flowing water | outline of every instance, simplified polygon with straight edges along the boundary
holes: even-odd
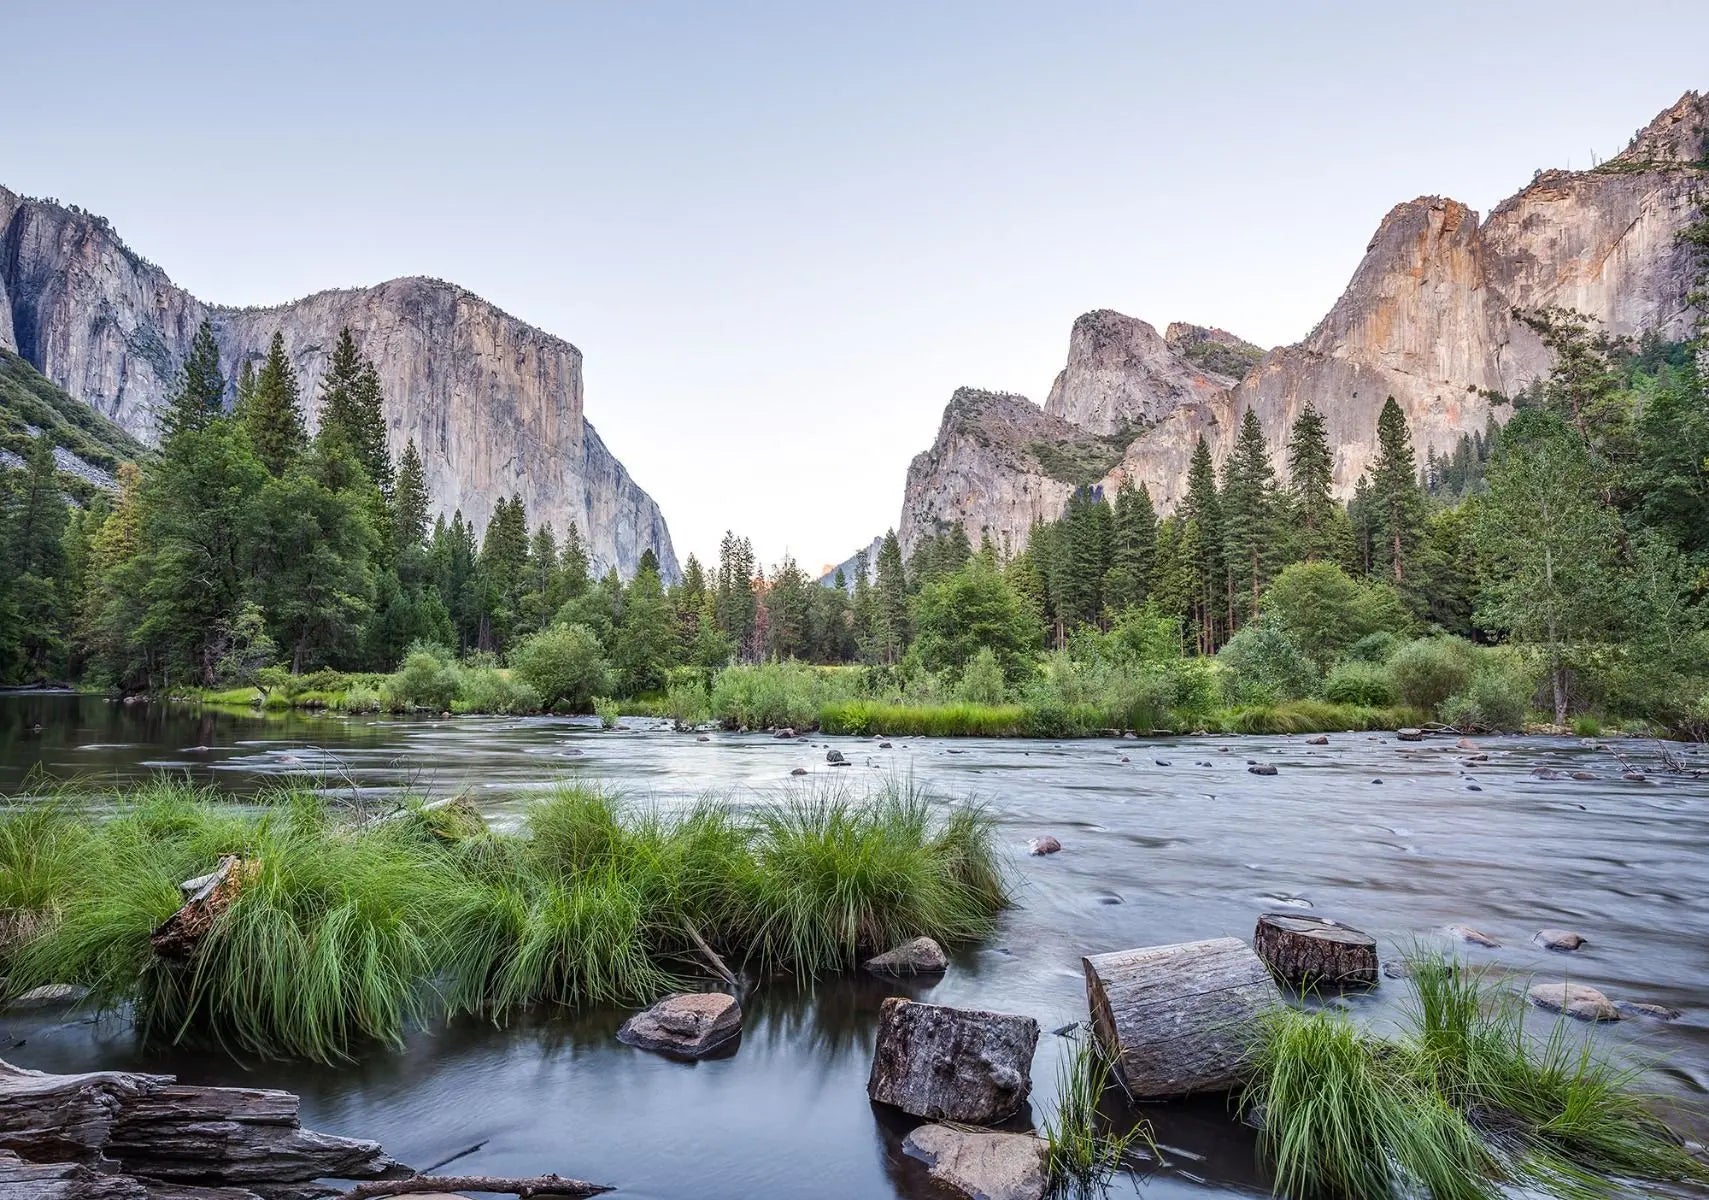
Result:
[[[961,952],[935,986],[837,979],[806,990],[763,986],[744,998],[745,1031],[733,1054],[696,1064],[675,1063],[616,1043],[623,1012],[537,1013],[501,1028],[469,1020],[419,1033],[400,1051],[377,1050],[346,1066],[235,1062],[212,1054],[139,1047],[124,1023],[55,1012],[0,1016],[1,1054],[22,1065],[54,1071],[119,1067],[169,1070],[192,1082],[280,1086],[302,1094],[305,1125],[378,1141],[418,1169],[468,1150],[454,1165],[470,1173],[525,1175],[551,1171],[618,1184],[626,1197],[932,1197],[924,1171],[899,1150],[909,1123],[868,1103],[865,1085],[879,1003],[888,994],[1029,1014],[1045,1029],[1034,1066],[1033,1118],[1051,1111],[1056,1065],[1072,1044],[1054,1031],[1086,1018],[1082,954],[1227,935],[1248,937],[1260,912],[1292,909],[1336,917],[1376,935],[1387,959],[1464,922],[1498,939],[1502,949],[1462,948],[1467,958],[1518,974],[1591,983],[1613,997],[1681,1009],[1679,1020],[1630,1019],[1597,1031],[1607,1047],[1646,1065],[1645,1087],[1702,1111],[1709,1088],[1709,753],[1671,746],[1682,772],[1664,771],[1659,743],[1530,738],[1477,739],[1490,760],[1474,763],[1447,738],[1409,746],[1388,735],[1334,734],[1322,748],[1285,736],[1073,741],[862,739],[713,734],[704,742],[641,720],[608,732],[583,719],[257,717],[57,695],[0,696],[0,792],[29,793],[45,775],[111,784],[172,770],[239,793],[288,776],[318,776],[326,787],[380,799],[397,788],[441,795],[468,790],[496,822],[512,820],[527,795],[566,777],[590,777],[666,805],[717,792],[762,802],[789,788],[795,766],[852,788],[905,772],[943,795],[980,798],[997,813],[1020,901],[985,945]],[[1115,1195],[1268,1194],[1252,1136],[1220,1100],[1146,1107],[1159,1150]],[[1380,1024],[1395,1017],[1407,985],[1386,979],[1375,992],[1346,1001]],[[1580,931],[1589,945],[1572,956],[1542,951],[1529,940],[1546,926]],[[1650,782],[1628,783],[1610,746],[1651,768]],[[1026,840],[1048,832],[1061,840],[1061,854],[1029,858]],[[825,748],[838,747],[853,765],[828,768]],[[1249,760],[1278,767],[1273,778],[1248,773]]]

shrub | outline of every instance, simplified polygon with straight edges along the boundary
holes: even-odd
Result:
[[[995,705],[1005,702],[1007,691],[1004,670],[994,651],[988,647],[982,647],[966,665],[956,691],[962,700],[975,704]]]
[[[1216,655],[1224,670],[1225,692],[1231,702],[1239,704],[1259,704],[1306,697],[1316,689],[1319,677],[1317,669],[1289,634],[1277,623],[1261,620],[1242,627]]]
[[[595,697],[592,701],[593,708],[600,722],[601,727],[608,730],[616,728],[623,713],[623,705],[617,699],[609,697]]]
[[[1327,669],[1351,644],[1376,631],[1402,631],[1410,623],[1393,587],[1384,583],[1355,581],[1335,564],[1321,561],[1293,563],[1283,569],[1264,594],[1262,608],[1265,617],[1287,631],[1301,651],[1321,669]]]
[[[595,696],[609,687],[610,671],[597,637],[584,625],[551,626],[524,639],[511,651],[510,660],[515,677],[535,690],[540,706],[551,708],[566,704],[572,711],[586,711]]]
[[[456,711],[515,715],[538,712],[542,707],[540,693],[528,684],[512,678],[500,669],[490,666],[466,667],[460,672],[462,699],[452,707]]]
[[[1403,644],[1402,639],[1392,632],[1380,631],[1362,636],[1350,646],[1345,654],[1347,660],[1381,665],[1387,663],[1397,648]]]
[[[1443,636],[1413,641],[1399,648],[1388,661],[1387,668],[1395,694],[1403,704],[1433,713],[1451,696],[1464,690],[1470,682],[1476,667],[1476,650],[1470,643],[1458,637]]]
[[[1602,734],[1602,723],[1596,718],[1589,715],[1581,715],[1573,719],[1572,728],[1575,735],[1582,737],[1596,737]]]
[[[732,665],[719,672],[712,685],[710,703],[713,716],[729,726],[754,729],[790,727],[807,728],[816,722],[822,707],[839,700],[856,698],[858,673],[812,667],[792,660],[749,665]]]
[[[1529,676],[1517,663],[1509,664],[1490,657],[1480,666],[1466,690],[1450,698],[1441,706],[1442,718],[1448,724],[1465,730],[1517,731],[1522,729],[1534,688]]]
[[[424,648],[411,649],[400,669],[388,679],[382,690],[388,707],[394,709],[426,709],[434,711],[448,710],[459,694],[461,680],[455,662],[448,658],[441,658],[432,649]]]
[[[1373,707],[1393,705],[1395,697],[1388,673],[1382,666],[1369,662],[1350,660],[1337,665],[1326,678],[1323,689],[1324,698],[1332,703]]]

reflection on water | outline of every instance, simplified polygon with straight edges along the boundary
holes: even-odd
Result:
[[[1021,902],[984,946],[962,952],[936,985],[836,979],[809,990],[773,983],[745,996],[746,1030],[733,1056],[694,1064],[675,1063],[616,1043],[623,1012],[537,1013],[500,1027],[465,1019],[335,1069],[296,1064],[239,1064],[210,1053],[138,1048],[122,1021],[93,1023],[40,1012],[3,1023],[9,1059],[51,1070],[148,1065],[200,1082],[266,1083],[301,1092],[308,1124],[383,1141],[396,1156],[422,1167],[476,1146],[458,1168],[505,1175],[557,1171],[621,1184],[625,1195],[721,1197],[929,1197],[924,1171],[898,1149],[909,1123],[869,1105],[864,1088],[879,1003],[890,993],[1030,1014],[1049,1032],[1085,1017],[1081,954],[1229,934],[1248,936],[1259,912],[1284,906],[1339,917],[1376,935],[1389,955],[1460,921],[1494,935],[1504,948],[1464,953],[1521,975],[1570,973],[1620,999],[1657,1002],[1685,1012],[1676,1023],[1629,1020],[1601,1031],[1605,1041],[1651,1065],[1647,1087],[1701,1106],[1709,1072],[1709,780],[1678,774],[1627,784],[1612,756],[1571,739],[1479,739],[1491,760],[1472,764],[1447,741],[1405,746],[1386,736],[1333,735],[1325,748],[1287,737],[1048,742],[899,740],[887,751],[873,741],[715,734],[705,743],[643,721],[611,733],[578,719],[254,717],[59,696],[0,696],[0,791],[30,791],[32,771],[115,783],[170,769],[239,793],[280,777],[315,776],[335,790],[471,792],[497,821],[510,821],[528,794],[571,775],[609,780],[636,796],[671,804],[717,790],[760,802],[787,786],[794,766],[852,784],[906,771],[948,796],[975,795],[993,807],[1011,855]],[[1268,1193],[1251,1138],[1220,1099],[1148,1108],[1163,1159],[1132,1187],[1148,1196]],[[1045,1032],[1034,1068],[1034,1116],[1049,1111],[1066,1038]],[[1387,980],[1375,993],[1347,1001],[1379,1023],[1393,1019],[1405,987]],[[1542,927],[1574,928],[1590,940],[1578,955],[1552,955],[1528,941]],[[1065,849],[1042,860],[1025,855],[1028,837],[1055,834]],[[1593,780],[1537,779],[1538,766],[1591,772]],[[824,760],[833,744],[855,764],[836,772]],[[1686,764],[1709,770],[1709,755],[1683,747]],[[1248,761],[1277,764],[1276,777],[1250,775]],[[1626,752],[1654,764],[1654,747],[1628,744]]]

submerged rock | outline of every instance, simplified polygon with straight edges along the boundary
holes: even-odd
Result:
[[[1248,766],[1247,770],[1252,774],[1262,776],[1274,776],[1278,774],[1278,770],[1276,766],[1272,764],[1257,764]]]
[[[1492,937],[1471,927],[1461,924],[1447,926],[1447,933],[1461,941],[1466,943],[1494,949],[1500,947],[1500,943]]]
[[[1046,835],[1032,839],[1029,843],[1029,853],[1035,856],[1042,856],[1057,853],[1062,849],[1060,842],[1054,836]]]
[[[1538,984],[1531,987],[1528,994],[1530,1001],[1539,1007],[1581,1020],[1597,1022],[1618,1021],[1621,1013],[1607,996],[1595,988],[1581,984],[1564,982],[1551,984]]]
[[[808,774],[808,770],[804,767],[799,766],[792,769],[791,774],[793,776],[804,776]]]
[[[1305,740],[1305,744],[1315,746],[1322,746],[1330,744],[1327,736],[1321,734],[1310,737]]]
[[[1681,1015],[1680,1011],[1660,1004],[1638,1002],[1614,1001],[1614,1007],[1624,1017],[1643,1017],[1666,1021],[1675,1020]]]
[[[991,1132],[958,1129],[939,1124],[928,1124],[914,1129],[903,1142],[904,1152],[927,1163],[932,1178],[954,1193],[970,1200],[1042,1200],[1048,1185],[1048,1146],[1044,1139],[1032,1134]]]
[[[895,947],[866,961],[863,966],[873,973],[903,975],[941,973],[947,969],[947,957],[941,946],[930,937],[918,937]]]
[[[1587,941],[1579,934],[1559,929],[1545,929],[1538,932],[1533,940],[1546,949],[1565,952],[1578,951]]]
[[[80,985],[70,984],[46,984],[26,991],[11,1001],[11,1007],[20,1008],[73,1004],[81,1001],[89,994],[89,988]]]
[[[690,1058],[702,1057],[740,1034],[742,1016],[739,1006],[733,996],[720,992],[674,994],[630,1018],[618,1032],[618,1039],[628,1045]]]

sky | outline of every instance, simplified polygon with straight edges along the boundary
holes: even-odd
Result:
[[[713,559],[725,528],[752,537],[763,564],[791,555],[809,569],[843,558],[898,521],[907,462],[929,445],[957,385],[1017,391],[1041,402],[1065,358],[1072,319],[1094,308],[1223,327],[1266,346],[1300,339],[1334,302],[1386,210],[1418,195],[1449,195],[1485,212],[1544,167],[1589,167],[1687,90],[1709,88],[1709,5],[1700,0],[1383,3],[576,3],[104,4],[0,0],[8,105],[0,130],[0,184],[93,210],[197,297],[220,304],[263,304],[418,273],[453,280],[583,351],[586,416],[663,509],[679,555]]]

